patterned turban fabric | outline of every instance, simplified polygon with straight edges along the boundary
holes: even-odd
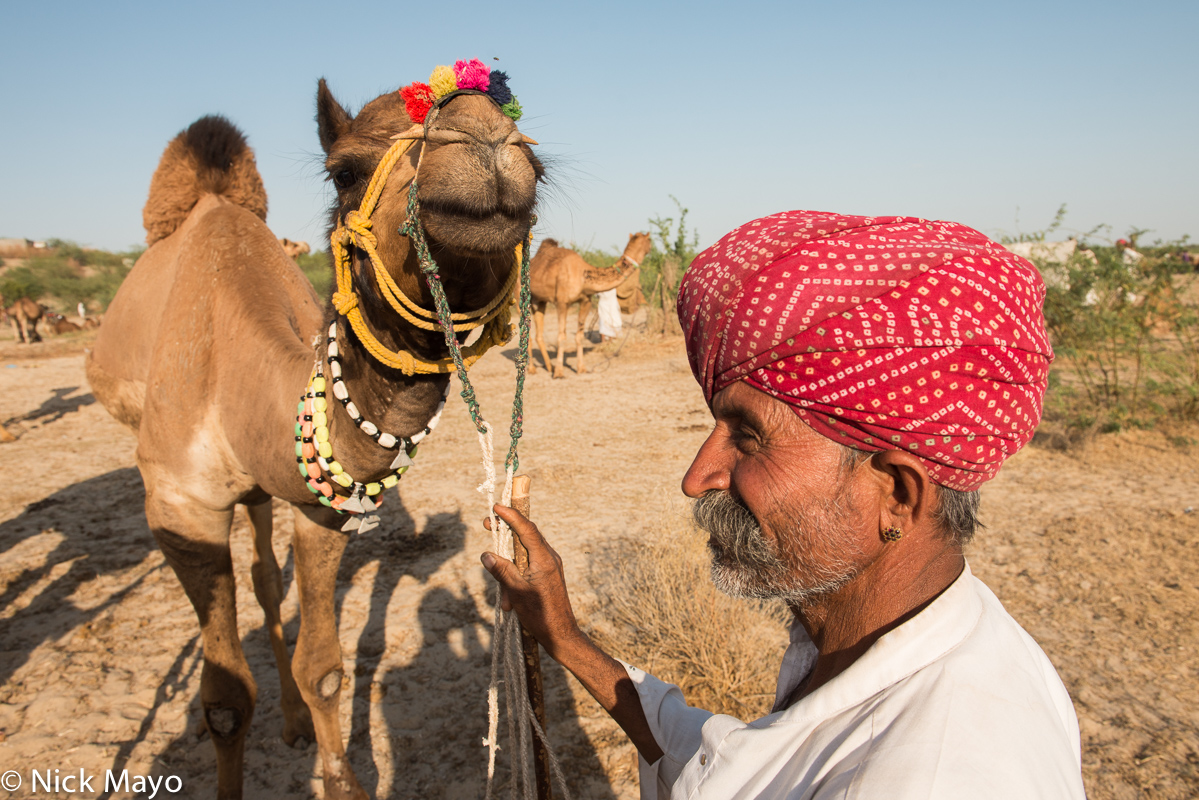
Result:
[[[904,449],[921,458],[934,482],[956,490],[972,490],[995,475],[1004,461],[1030,440],[1040,419],[1052,351],[1043,320],[1044,285],[1035,267],[975,230],[956,223],[904,217],[865,217],[793,210],[758,219],[737,228],[693,260],[679,289],[678,312],[686,338],[690,366],[710,405],[715,394],[740,379],[790,405],[810,428],[834,441],[861,450]]]

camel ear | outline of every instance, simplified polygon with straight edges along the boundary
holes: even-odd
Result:
[[[317,104],[317,118],[319,139],[323,150],[328,154],[336,141],[349,131],[353,118],[333,96],[326,83],[325,79],[321,78],[318,83]]]

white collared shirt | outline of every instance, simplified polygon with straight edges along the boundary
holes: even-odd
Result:
[[[1049,659],[967,566],[953,584],[917,615],[881,637],[845,671],[789,707],[749,723],[686,706],[680,690],[626,664],[663,757],[650,766],[641,760],[642,800],[731,800],[735,798],[884,798],[894,800],[923,798],[1086,799],[1082,782],[1079,727],[1070,698]],[[815,663],[816,647],[797,622],[780,671],[775,708],[780,707]]]

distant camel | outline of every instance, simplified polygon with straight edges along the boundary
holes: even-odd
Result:
[[[278,241],[287,255],[293,259],[302,254],[307,254],[312,251],[308,243],[304,241],[293,241],[287,238],[280,238]]]
[[[42,307],[29,297],[23,297],[4,310],[13,328],[15,342],[34,343],[42,340],[37,330],[37,323],[42,319],[43,313]]]
[[[611,268],[594,268],[573,250],[560,247],[555,239],[548,238],[543,240],[530,264],[530,284],[533,302],[537,342],[547,369],[551,366],[543,335],[545,310],[548,302],[555,302],[558,318],[558,336],[556,362],[552,365],[552,377],[564,377],[564,355],[566,343],[566,318],[569,305],[579,303],[576,343],[577,354],[576,371],[579,375],[586,371],[583,358],[584,325],[591,306],[591,295],[618,287],[637,268],[653,246],[649,234],[638,232],[630,235],[624,253]],[[534,360],[530,357],[528,373],[536,372]]]
[[[47,312],[45,316],[48,329],[52,331],[57,335],[61,335],[67,333],[81,331],[81,326],[67,319],[63,315],[51,312]]]
[[[216,751],[218,798],[241,798],[245,739],[258,691],[241,646],[229,530],[237,504],[247,507],[255,541],[251,575],[279,672],[285,743],[315,738],[322,761],[325,800],[366,799],[344,750],[339,699],[345,675],[337,628],[337,570],[354,525],[364,532],[377,523],[370,517],[338,514],[373,510],[439,417],[453,369],[441,328],[419,328],[385,302],[380,285],[395,287],[427,316],[434,303],[414,245],[400,231],[419,164],[419,220],[435,258],[450,308],[467,313],[498,306],[516,269],[515,247],[527,240],[542,166],[513,122],[491,97],[476,91],[449,94],[415,126],[398,91],[385,92],[352,117],[320,80],[317,98],[318,134],[336,196],[331,215],[339,247],[346,247],[352,278],[333,295],[334,311],[323,302],[265,224],[267,198],[251,150],[240,132],[221,116],[200,119],[169,144],[155,173],[143,215],[149,245],[113,299],[86,365],[94,396],[138,437],[137,461],[146,489],[146,515],[150,528],[198,614],[203,644],[202,711]],[[272,497],[289,503],[294,511],[293,546],[301,616],[294,656],[289,658],[280,611],[284,583],[272,547]],[[509,334],[506,314],[489,320],[478,348],[462,347],[471,361]],[[372,267],[371,249],[381,258],[379,272]],[[372,335],[370,351],[359,336]]]
[[[640,284],[640,268],[632,271],[617,288],[617,297],[622,314],[635,314],[646,300]]]

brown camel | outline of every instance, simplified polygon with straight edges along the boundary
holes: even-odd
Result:
[[[287,255],[293,259],[302,254],[307,254],[312,251],[308,243],[304,241],[293,241],[287,238],[280,238],[278,241]]]
[[[37,328],[37,324],[42,318],[44,312],[41,306],[29,297],[23,297],[4,310],[13,328],[15,342],[34,343],[42,340]]]
[[[617,297],[622,314],[635,314],[646,300],[640,282],[640,268],[632,271],[617,288]]]
[[[556,361],[552,367],[552,377],[564,377],[564,360],[567,310],[572,303],[579,303],[578,326],[575,339],[577,354],[576,373],[581,374],[586,371],[583,358],[584,324],[590,310],[592,294],[618,287],[640,264],[653,245],[648,233],[632,233],[620,259],[610,268],[594,268],[573,250],[560,247],[555,239],[547,238],[543,240],[530,264],[530,281],[537,342],[547,369],[551,368],[543,333],[545,308],[548,302],[554,302],[557,310],[559,328]],[[534,361],[530,357],[528,373],[536,372]]]
[[[336,571],[349,536],[340,529],[348,518],[319,503],[296,468],[297,404],[318,362],[326,375],[342,374],[352,402],[329,402],[327,437],[345,471],[374,482],[391,475],[397,437],[420,438],[448,388],[448,374],[406,376],[373,360],[342,316],[327,309],[265,224],[266,196],[246,139],[223,118],[206,116],[169,143],[153,179],[144,214],[148,246],[109,307],[87,366],[95,396],[138,436],[137,461],[145,484],[147,522],[199,616],[204,654],[201,694],[206,724],[217,750],[219,798],[241,798],[244,743],[257,691],[238,636],[229,535],[235,505],[246,505],[254,533],[253,587],[264,612],[280,678],[286,743],[315,736],[322,760],[325,798],[366,798],[345,754],[338,713],[343,671],[334,606]],[[318,133],[337,198],[331,215],[335,227],[360,206],[372,173],[399,133],[419,141],[394,165],[370,223],[387,272],[407,295],[428,309],[433,302],[409,239],[399,233],[419,156],[420,217],[452,309],[479,309],[500,292],[513,267],[513,249],[529,232],[542,167],[511,121],[490,97],[466,91],[444,99],[421,127],[412,125],[398,92],[383,94],[352,116],[321,81],[317,93]],[[360,313],[383,346],[428,360],[446,357],[444,334],[412,327],[383,302],[369,261],[354,240],[348,251]],[[301,620],[294,656],[289,659],[279,612],[283,581],[272,548],[272,497],[289,502],[295,513],[294,547]],[[373,436],[355,422],[355,413],[379,425]],[[338,354],[322,335],[336,321]]]
[[[62,314],[52,313],[45,314],[47,327],[57,335],[75,332],[82,330],[81,326],[67,319]]]

